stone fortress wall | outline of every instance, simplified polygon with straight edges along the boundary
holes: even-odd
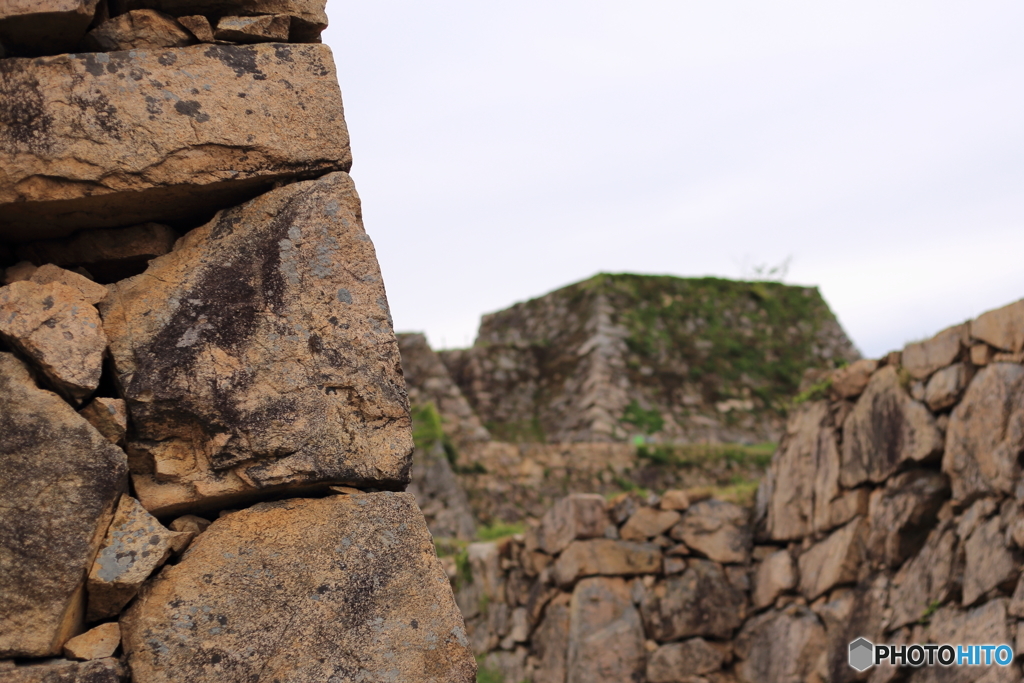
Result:
[[[0,5],[0,413],[0,680],[11,683],[303,681],[473,681],[476,669],[461,617],[420,510],[407,492],[413,443],[399,352],[372,242],[364,231],[333,58],[318,36],[327,23],[323,0],[45,0]]]

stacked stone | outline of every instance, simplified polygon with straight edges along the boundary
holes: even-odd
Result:
[[[0,7],[0,268],[0,476],[6,500],[0,515],[0,677],[5,681],[471,681],[476,670],[458,609],[421,514],[408,493],[412,443],[408,403],[381,275],[351,178],[348,138],[331,53],[318,39],[326,23],[323,0],[114,1],[50,0]]]
[[[510,681],[567,682],[627,680],[657,683],[816,681],[1018,681],[1020,666],[872,668],[860,674],[848,665],[848,644],[862,636],[876,643],[1008,643],[1024,655],[1024,486],[1020,458],[1024,451],[1024,303],[1019,301],[876,360],[862,360],[833,373],[819,386],[824,395],[794,408],[753,510],[676,491],[642,499],[629,493],[607,501],[600,495],[575,494],[554,504],[536,528],[498,543],[471,544],[467,551],[468,575],[451,571],[473,646],[484,664]]]

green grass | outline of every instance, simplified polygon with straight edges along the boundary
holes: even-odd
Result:
[[[777,444],[769,441],[755,445],[733,444],[642,444],[637,446],[637,456],[659,466],[676,467],[702,467],[724,462],[740,466],[767,467],[776,448]]]
[[[481,541],[493,541],[502,539],[517,534],[522,534],[525,528],[524,523],[507,523],[496,521],[490,525],[478,528],[477,533],[477,538]]]
[[[420,451],[428,451],[436,442],[441,442],[446,456],[453,468],[459,469],[457,464],[458,456],[457,450],[447,434],[443,430],[443,419],[432,400],[423,404],[412,406],[411,411],[414,444]]]
[[[626,408],[621,419],[623,423],[629,424],[648,435],[652,435],[662,430],[664,426],[665,422],[659,411],[655,409],[647,410],[643,409],[635,399]]]
[[[504,678],[500,671],[488,667],[484,665],[485,655],[477,656],[478,669],[476,679],[477,683],[504,683]]]
[[[826,398],[833,382],[832,377],[828,377],[812,385],[812,386],[796,395],[791,402],[791,406],[795,407],[809,401],[816,401]]]
[[[710,490],[713,498],[737,504],[743,506],[752,506],[760,483],[760,479],[749,479],[739,476],[732,478],[729,484],[724,486],[712,487]]]

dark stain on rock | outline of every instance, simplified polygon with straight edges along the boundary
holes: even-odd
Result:
[[[166,52],[157,59],[159,63],[164,66],[170,66],[176,63],[177,59],[177,55],[171,52]]]
[[[96,93],[90,98],[76,95],[70,98],[70,102],[91,118],[94,124],[114,139],[121,140],[122,126],[117,115],[118,110],[104,94]]]
[[[237,78],[248,74],[252,75],[254,80],[265,80],[267,75],[256,65],[257,50],[250,46],[227,46],[215,45],[206,50],[204,54],[208,57],[217,59],[234,71]]]
[[[210,120],[210,116],[201,110],[201,103],[194,100],[180,100],[174,104],[174,109],[180,114],[188,116],[199,123],[203,123]]]
[[[0,60],[0,146],[7,148],[20,148],[35,153],[47,152],[53,145],[50,133],[53,123],[53,116],[45,110],[43,97],[38,80],[19,66],[14,60]]]
[[[157,98],[152,96],[145,96],[146,105],[146,109],[149,114],[153,116],[159,115],[163,113],[163,109],[161,105],[161,101]]]
[[[290,46],[283,44],[275,44],[274,46],[276,58],[281,62],[286,62],[290,63],[293,62],[292,55],[292,49]]]

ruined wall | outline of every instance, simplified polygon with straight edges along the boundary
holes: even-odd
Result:
[[[558,501],[527,532],[495,542],[471,544],[453,564],[463,569],[452,578],[474,647],[490,680],[556,683],[613,680],[656,683],[826,681],[923,682],[1021,681],[1020,665],[957,667],[873,667],[860,674],[847,664],[848,644],[862,636],[875,643],[986,643],[1011,645],[1018,656],[1024,651],[1024,481],[1021,477],[1024,437],[1024,299],[877,360],[863,360],[829,374],[789,415],[786,430],[751,509],[684,491],[610,497],[578,493]]]
[[[408,492],[413,444],[409,406],[383,283],[349,170],[351,158],[332,54],[318,39],[327,22],[322,0],[47,0],[0,6],[0,474],[0,680],[7,682],[472,681],[476,668],[456,603],[420,511]]]

